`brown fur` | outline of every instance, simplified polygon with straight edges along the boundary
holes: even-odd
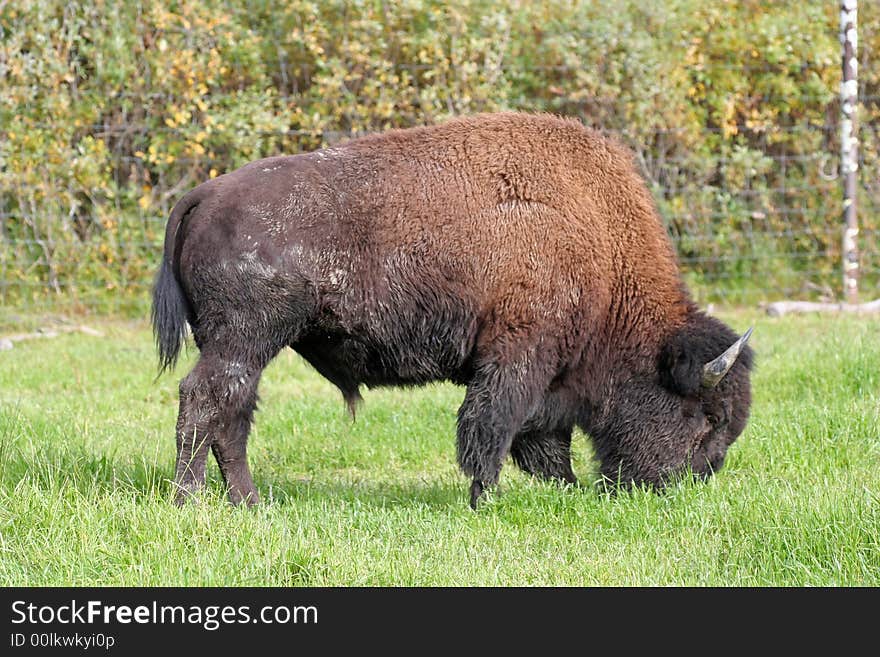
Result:
[[[648,192],[626,148],[573,120],[546,115],[503,113],[460,118],[439,126],[390,131],[312,153],[263,159],[200,185],[177,204],[167,226],[166,257],[155,288],[154,321],[164,367],[175,361],[186,317],[203,356],[181,387],[177,482],[184,496],[202,484],[207,445],[214,447],[234,500],[257,498],[244,453],[260,372],[282,347],[291,346],[340,389],[353,411],[360,385],[416,384],[446,379],[468,386],[459,415],[458,450],[462,470],[473,477],[472,504],[485,486],[495,483],[507,453],[528,472],[573,482],[569,454],[572,427],[577,423],[592,436],[606,476],[657,485],[688,467],[702,474],[718,466],[749,415],[748,349],[716,390],[694,389],[690,383],[703,365],[737,338],[729,328],[697,311],[681,281],[673,250]],[[706,444],[721,455],[692,460]]]

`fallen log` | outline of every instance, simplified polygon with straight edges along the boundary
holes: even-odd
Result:
[[[79,332],[96,337],[103,337],[103,333],[87,326],[80,325],[74,326],[64,326],[49,328],[42,328],[30,333],[23,333],[10,335],[0,338],[0,351],[12,349],[14,347],[14,343],[27,340],[42,338],[51,338],[56,337],[63,333]]]
[[[809,313],[844,313],[861,314],[880,313],[880,299],[859,304],[824,302],[788,301],[782,301],[771,303],[766,306],[766,312],[769,316],[778,317],[788,314]]]

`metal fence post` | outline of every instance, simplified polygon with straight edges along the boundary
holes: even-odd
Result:
[[[857,194],[858,164],[857,110],[858,96],[857,67],[857,0],[842,0],[840,19],[840,39],[842,46],[841,119],[841,173],[843,181],[843,212],[844,228],[842,250],[844,301],[851,303],[858,303],[858,282],[859,276]]]

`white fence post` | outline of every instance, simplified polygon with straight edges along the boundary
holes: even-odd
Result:
[[[840,19],[840,39],[842,46],[841,119],[841,174],[843,181],[843,211],[844,229],[842,251],[844,300],[849,303],[857,303],[859,271],[857,197],[858,165],[857,106],[858,102],[857,61],[857,0],[842,0]]]

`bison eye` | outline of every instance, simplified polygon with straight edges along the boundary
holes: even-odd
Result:
[[[711,425],[716,429],[724,427],[728,422],[727,417],[716,414],[711,413],[707,414],[707,418]]]
[[[699,412],[701,410],[698,402],[692,399],[686,399],[682,403],[682,413],[685,418],[692,418],[696,416]]]

